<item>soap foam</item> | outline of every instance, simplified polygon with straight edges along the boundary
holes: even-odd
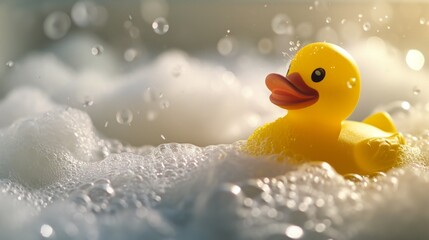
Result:
[[[21,120],[1,131],[2,178],[0,186],[2,192],[0,212],[14,217],[2,224],[1,238],[12,236],[16,238],[39,239],[45,234],[57,239],[115,239],[119,238],[182,239],[274,239],[292,237],[306,239],[323,238],[346,239],[370,239],[406,237],[415,238],[428,235],[427,228],[417,223],[429,221],[429,214],[424,207],[428,199],[424,191],[429,185],[428,168],[411,163],[390,171],[386,174],[379,173],[373,176],[349,176],[345,178],[337,174],[327,163],[310,163],[299,166],[290,165],[287,161],[278,162],[274,156],[253,158],[242,151],[244,142],[204,147],[174,143],[136,148],[101,138],[94,130],[88,115],[80,110],[59,108],[38,116]],[[427,156],[428,142],[425,134],[409,142],[413,146],[420,145]]]
[[[254,128],[285,113],[285,111],[277,108],[268,101],[268,93],[262,80],[271,67],[268,62],[248,57],[241,58],[228,69],[220,64],[209,61],[202,61],[181,51],[172,50],[161,54],[151,62],[143,60],[133,63],[137,66],[125,73],[97,71],[82,64],[76,66],[76,61],[69,65],[70,59],[60,59],[65,54],[54,52],[33,53],[17,63],[18,67],[9,71],[2,86],[3,94],[15,88],[29,85],[40,89],[58,103],[88,112],[97,130],[107,136],[138,146],[146,144],[156,145],[167,142],[187,142],[202,146],[236,141],[244,138],[252,132]],[[82,38],[74,41],[66,41],[57,49],[75,49],[79,52],[87,46],[88,41],[93,42],[98,40]],[[88,62],[113,61],[113,56],[93,56],[84,54],[76,58],[87,64]],[[116,117],[121,111],[130,111],[133,120],[128,124],[122,124]],[[257,67],[249,72],[248,65]]]

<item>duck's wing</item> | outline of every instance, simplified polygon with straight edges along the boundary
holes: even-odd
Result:
[[[391,117],[387,112],[378,112],[371,115],[362,121],[365,123],[376,127],[386,132],[390,132],[395,133],[397,132],[397,130]]]

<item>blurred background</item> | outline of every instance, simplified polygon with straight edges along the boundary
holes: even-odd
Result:
[[[359,120],[381,106],[394,113],[408,111],[416,104],[426,104],[428,82],[426,78],[428,69],[425,58],[429,51],[429,1],[338,1],[317,0],[313,1],[271,0],[198,1],[189,0],[94,1],[13,0],[0,2],[0,83],[1,113],[0,127],[7,127],[17,119],[43,113],[57,107],[73,107],[88,112],[96,129],[103,135],[134,145],[157,144],[164,142],[188,142],[200,145],[227,143],[246,138],[257,127],[286,113],[270,104],[263,78],[270,72],[285,73],[288,63],[298,49],[309,42],[325,41],[341,45],[354,56],[359,65],[362,76],[362,95],[357,111],[350,117]]]

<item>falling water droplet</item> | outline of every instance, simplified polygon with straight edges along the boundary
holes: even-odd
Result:
[[[234,43],[232,38],[230,37],[224,37],[219,40],[217,45],[217,49],[220,54],[224,56],[230,55],[233,51],[234,47]]]
[[[148,111],[146,115],[146,119],[149,121],[154,121],[157,117],[157,113],[154,111]]]
[[[408,115],[412,109],[412,108],[411,104],[407,101],[396,101],[383,106],[382,110],[387,112],[391,115],[394,116],[398,114],[404,115]]]
[[[371,24],[369,22],[365,22],[362,27],[363,27],[364,32],[365,31],[369,31],[371,28]]]
[[[108,127],[109,122],[107,120],[104,125],[105,128]]]
[[[166,140],[165,136],[162,134],[159,136],[164,140]]]
[[[328,25],[331,21],[332,20],[331,17],[327,17],[325,20],[325,21]]]
[[[54,230],[53,229],[50,225],[46,224],[43,224],[40,229],[40,233],[43,239],[44,238],[49,238],[54,234]]]
[[[326,225],[323,223],[319,223],[315,225],[315,231],[318,232],[324,232],[326,229]]]
[[[10,60],[6,62],[5,65],[10,68],[12,68],[14,66],[14,62]]]
[[[413,89],[413,94],[415,95],[419,95],[421,93],[421,89],[417,86],[414,86]]]
[[[162,35],[168,32],[169,28],[169,25],[165,18],[161,17],[159,17],[154,20],[152,24],[152,29],[153,27],[154,32],[160,35]]]
[[[85,98],[83,103],[83,107],[88,107],[93,105],[94,104],[94,100],[90,97],[88,96],[86,97]]]
[[[103,26],[108,18],[108,13],[106,9],[102,6],[95,3],[95,1],[76,1],[71,10],[71,17],[73,21],[78,27],[99,26]]]
[[[343,24],[345,24],[347,20],[346,19],[342,19],[340,23]]]
[[[286,236],[292,239],[300,239],[304,234],[304,232],[302,228],[298,226],[294,225],[291,225],[287,227],[285,231]]]
[[[272,20],[271,24],[273,32],[279,35],[292,35],[294,31],[294,29],[291,23],[290,19],[287,15],[283,14],[277,14]]]
[[[51,39],[56,40],[61,38],[65,36],[69,30],[71,25],[71,20],[69,16],[65,13],[64,12],[56,11],[57,12],[53,12],[46,17],[43,27],[44,27],[44,32],[47,37]]]
[[[426,19],[423,17],[422,16],[419,20],[419,22],[422,26],[423,25],[426,23]]]
[[[162,101],[160,103],[160,108],[162,109],[166,109],[170,107],[170,102],[166,100]]]
[[[352,78],[348,80],[347,82],[347,86],[350,90],[351,89],[356,85],[356,78]]]
[[[129,109],[124,109],[119,111],[118,111],[116,115],[116,119],[119,124],[126,124],[130,125],[133,119],[133,114],[131,110]]]
[[[136,49],[132,48],[127,49],[124,53],[124,57],[125,61],[130,62],[134,61],[134,60],[137,56],[138,53]]]
[[[91,50],[91,54],[95,56],[101,55],[104,50],[103,46],[99,45],[96,45],[92,47]]]
[[[267,54],[271,52],[273,48],[273,44],[271,40],[267,38],[262,38],[258,43],[258,48],[259,52],[263,54]]]

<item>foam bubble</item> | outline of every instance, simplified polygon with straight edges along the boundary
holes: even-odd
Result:
[[[34,187],[41,187],[58,181],[62,178],[71,175],[66,169],[77,161],[89,161],[94,159],[95,150],[97,149],[97,143],[89,117],[84,113],[77,110],[69,109],[64,110],[57,110],[53,112],[48,112],[39,117],[25,119],[16,122],[10,127],[2,131],[0,138],[1,146],[0,152],[3,157],[1,163],[1,177],[14,177],[23,184]]]

